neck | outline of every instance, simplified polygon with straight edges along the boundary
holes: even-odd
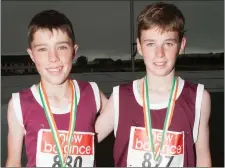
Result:
[[[175,74],[174,70],[172,71],[167,75],[165,76],[157,76],[151,73],[147,72],[148,86],[149,90],[157,91],[162,92],[166,91],[171,90],[173,81],[174,79]]]
[[[42,86],[43,86],[46,93],[49,98],[53,98],[60,99],[65,97],[69,97],[69,93],[71,92],[70,89],[71,89],[69,84],[69,80],[67,79],[66,81],[61,84],[57,85],[55,85],[51,84],[44,80],[41,80],[42,84]]]

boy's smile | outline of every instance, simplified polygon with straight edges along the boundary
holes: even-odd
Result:
[[[67,78],[69,74],[72,67],[72,61],[77,50],[77,45],[73,46],[72,41],[68,36],[67,33],[66,33],[59,29],[58,30],[54,29],[52,31],[45,29],[39,29],[34,33],[33,40],[31,44],[31,49],[28,49],[28,53],[29,53],[36,66],[37,69],[41,76],[42,80],[44,80],[51,84],[58,85],[64,82]]]
[[[143,30],[141,34],[141,38],[137,40],[137,46],[139,54],[143,56],[146,66],[147,71],[148,71],[153,74],[159,76],[164,76],[169,74],[174,68],[174,67],[176,60],[178,54],[182,52],[184,48],[186,42],[184,37],[180,43],[179,39],[179,35],[177,32],[171,31],[163,31],[159,28],[155,27],[152,28],[147,30]]]

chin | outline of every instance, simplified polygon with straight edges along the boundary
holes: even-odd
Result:
[[[47,72],[48,73],[44,72],[45,73],[41,72],[43,73],[38,73],[41,75],[41,79],[50,84],[54,85],[58,85],[63,84],[68,78],[69,74],[68,72],[68,76],[66,72],[62,72],[59,74],[50,74]]]
[[[158,76],[163,77],[168,75],[168,73],[157,73],[159,72],[153,74],[156,76]]]
[[[158,70],[154,69],[152,70],[148,70],[155,76],[163,77],[169,75],[172,71],[173,70],[160,69],[162,70],[156,69]]]
[[[43,78],[45,81],[52,85],[60,85],[64,83],[67,79],[68,78],[62,77],[64,78],[60,77],[56,77],[54,78]]]
[[[51,81],[49,82],[53,85],[60,85],[64,83],[66,81]]]

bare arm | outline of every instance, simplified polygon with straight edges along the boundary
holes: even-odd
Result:
[[[102,113],[102,112],[106,106],[108,102],[108,98],[104,95],[105,94],[100,91],[100,102],[101,100],[100,105],[100,113]]]
[[[209,143],[209,120],[211,109],[211,101],[210,96],[208,92],[204,90],[202,102],[201,109],[201,114],[200,121],[198,138],[196,144],[196,150],[197,162],[196,166],[199,167],[211,167],[211,159]]]
[[[7,115],[8,121],[8,154],[7,158],[6,167],[21,167],[21,156],[23,141],[24,132],[24,128],[20,125],[18,120],[15,115],[15,112],[13,107],[13,103],[12,98],[9,102],[8,107],[8,111]]]
[[[98,142],[100,142],[112,132],[114,127],[114,109],[113,100],[113,96],[111,95],[110,99],[108,101],[106,106],[105,106],[100,114],[100,115],[97,119],[96,123],[95,124],[95,128],[98,138]]]

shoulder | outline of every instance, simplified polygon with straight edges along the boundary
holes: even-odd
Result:
[[[74,81],[75,85],[77,84],[80,88],[84,88],[93,87],[93,86],[98,87],[97,83],[92,81],[89,82],[87,81],[75,80],[74,78],[73,83]]]
[[[128,91],[133,90],[134,85],[137,83],[137,80],[136,80],[129,82],[114,86],[113,89],[113,90]]]
[[[183,79],[181,78],[184,82],[184,86],[185,88],[194,89],[195,90],[198,86],[199,85],[203,85],[200,83],[196,83],[192,81]]]
[[[99,88],[97,83],[95,82],[79,81],[81,80],[77,81],[79,80],[73,80],[74,83],[76,87],[79,87],[79,90],[82,92],[87,91],[91,91],[92,89],[94,93],[99,92]]]
[[[99,110],[101,106],[101,98],[105,97],[104,96],[102,92],[100,91],[98,86],[96,82],[92,82],[82,81],[73,80],[74,84],[75,82],[75,87],[77,87],[78,93],[78,97],[81,98],[79,97],[94,98],[91,100],[94,100],[96,104],[97,111],[99,111]],[[90,101],[89,102],[90,104]]]
[[[15,101],[21,101],[25,102],[28,101],[28,102],[32,100],[32,95],[33,97],[32,93],[32,89],[34,89],[35,85],[33,85],[33,86],[29,88],[25,88],[17,92],[12,93],[12,96],[10,101],[14,102],[15,104]]]
[[[183,91],[185,92],[185,96],[189,96],[193,98],[194,97],[202,97],[205,85],[204,87],[204,84],[200,83],[187,80],[185,80],[181,78],[179,79],[183,80]]]
[[[72,81],[80,87],[83,88],[90,86],[90,84],[91,82],[84,81],[78,80],[74,80]]]

